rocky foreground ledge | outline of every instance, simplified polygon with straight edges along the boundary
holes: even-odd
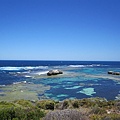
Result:
[[[63,74],[63,72],[59,70],[51,70],[46,74],[49,76],[54,75]]]

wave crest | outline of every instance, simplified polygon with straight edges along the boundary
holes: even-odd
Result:
[[[85,65],[70,65],[67,67],[85,67]]]
[[[28,66],[24,67],[0,67],[0,70],[11,71],[16,71],[23,70],[27,70],[40,69],[47,69],[49,67],[47,66],[37,66],[33,67],[31,66]]]
[[[78,68],[81,67],[79,68],[86,67],[98,67],[103,65],[97,64],[92,64],[90,65],[69,65],[68,67]]]

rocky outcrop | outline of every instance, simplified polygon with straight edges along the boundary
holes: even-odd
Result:
[[[111,74],[115,71],[108,71],[108,74]]]
[[[51,70],[46,74],[49,76],[54,75],[63,74],[63,72],[59,70]]]
[[[120,75],[120,72],[108,71],[108,74],[116,75]]]

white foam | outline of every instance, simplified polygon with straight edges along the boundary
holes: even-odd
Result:
[[[38,72],[34,74],[41,75],[46,74],[50,71],[41,71],[43,72]]]
[[[22,82],[13,82],[14,85],[23,83],[26,84],[28,82],[24,81],[20,81]]]
[[[27,75],[24,77],[30,78],[32,76]]]
[[[19,74],[22,72],[17,72]]]
[[[13,82],[14,85],[22,83],[20,82]]]
[[[40,69],[47,69],[49,67],[47,66],[34,66],[36,67],[27,66],[25,67],[0,67],[0,70],[5,70],[12,71],[25,70]]]
[[[95,65],[98,66],[102,66],[99,64]]]
[[[12,69],[12,71],[21,70],[23,68],[21,67],[0,67],[0,70],[7,70],[11,71]]]
[[[98,66],[102,66],[99,64],[94,64],[90,65],[86,65],[91,67]]]
[[[68,67],[78,68],[89,67],[98,67],[102,65],[99,64],[93,64],[89,65],[69,65]]]
[[[36,68],[34,67],[29,66],[27,67],[23,67],[24,70],[31,70]]]
[[[69,67],[76,67],[74,68],[79,67],[85,67],[85,65],[69,65]]]
[[[23,67],[24,70],[28,70],[37,69],[47,69],[49,67],[47,66],[34,66],[36,67],[26,66],[28,67]]]
[[[77,89],[81,87],[82,86],[75,86],[66,88],[64,89]]]
[[[49,67],[47,66],[40,66],[37,68],[42,69],[47,69]]]
[[[108,66],[110,65],[106,65],[96,64],[90,64],[92,65],[87,65],[85,66],[92,67],[97,67],[104,66]]]

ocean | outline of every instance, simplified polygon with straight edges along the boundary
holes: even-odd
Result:
[[[1,60],[0,63],[0,101],[5,100],[26,99],[30,100],[51,99],[55,100],[74,99],[78,99],[94,97],[100,97],[105,98],[108,100],[120,99],[120,75],[112,75],[108,74],[108,71],[111,71],[120,72],[120,62],[110,61],[27,61]],[[47,72],[50,70],[54,70],[57,69],[63,71],[63,74],[59,75],[51,76],[47,76]]]

